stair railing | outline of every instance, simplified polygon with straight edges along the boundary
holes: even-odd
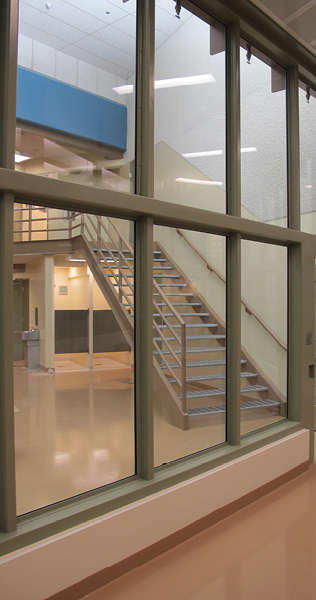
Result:
[[[124,274],[123,266],[128,267],[129,271],[134,274],[133,266],[128,262],[122,249],[125,248],[134,260],[134,252],[132,247],[124,237],[112,219],[97,216],[97,227],[89,215],[84,215],[83,220],[84,233],[88,233],[88,241],[91,248],[96,242],[98,259],[100,266],[104,267],[104,261],[115,281],[115,285],[118,289],[119,299],[121,295],[130,306],[134,306],[122,287],[124,281],[133,293],[134,289],[130,283],[129,278]],[[179,378],[168,362],[162,350],[156,340],[153,340],[153,345],[162,363],[171,376],[175,380],[181,391],[182,412],[187,413],[186,388],[186,324],[165,295],[158,283],[154,279],[153,283],[154,289],[159,295],[166,306],[181,328],[181,335],[180,337],[155,300],[153,300],[153,305],[154,309],[159,315],[163,323],[166,327],[166,332],[171,334],[181,351],[180,358],[175,351],[160,328],[155,319],[153,319],[153,328],[157,335],[168,350],[172,358],[178,366],[181,374]],[[106,249],[109,256],[114,261],[116,274],[111,265],[103,254],[101,249]],[[111,226],[117,235],[118,241],[113,236],[110,229],[105,223],[105,219]],[[111,245],[106,241],[103,234],[111,241]],[[91,226],[96,235],[96,240],[91,230]],[[113,254],[112,249],[116,251],[117,255]]]
[[[241,302],[244,306],[247,313],[255,318],[260,324],[271,336],[278,344],[283,350],[287,351],[287,346],[267,324],[254,309],[253,310],[243,297],[241,297]],[[206,265],[207,269],[215,274],[220,280],[226,284],[226,279],[207,259],[202,253],[191,241],[188,237],[181,229],[176,229],[177,232],[186,242],[193,250],[197,254],[199,255]]]
[[[117,288],[118,294],[120,289],[123,302],[129,306],[132,312],[134,309],[132,301],[125,291],[123,286],[127,286],[133,295],[133,287],[123,270],[122,265],[120,265],[119,257],[115,255],[112,251],[111,245],[106,241],[102,235],[102,228],[104,229],[111,240],[115,250],[122,254],[127,267],[132,273],[131,265],[129,265],[123,253],[119,251],[119,249],[109,231],[102,222],[100,216],[96,216],[97,226],[93,221],[90,215],[84,215],[83,225],[84,229],[84,235],[93,252],[96,250],[96,255],[97,261],[103,269],[105,266],[110,272],[111,277],[113,278],[112,285]],[[107,251],[109,258],[104,256],[103,250]]]

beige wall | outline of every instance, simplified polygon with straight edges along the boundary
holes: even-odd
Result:
[[[242,295],[248,303],[283,342],[287,344],[287,268],[286,249],[266,244],[243,242],[242,249]],[[195,179],[208,180],[205,176],[185,159],[161,141],[155,148],[155,198],[222,213],[226,212],[226,193],[218,187],[176,182],[176,176]],[[208,271],[203,261],[177,233],[175,229],[159,227],[155,227],[155,240],[160,241],[167,251],[209,303],[222,320],[226,319],[226,307],[225,302],[226,286],[217,276]],[[285,395],[287,378],[286,353],[266,330],[241,307],[242,323],[242,343],[248,352],[281,391]],[[226,268],[225,238],[192,231],[185,231],[187,236],[211,264],[217,268],[225,276]],[[248,211],[242,207],[242,217],[259,220]]]
[[[87,310],[89,307],[89,276],[86,263],[81,263],[85,266],[63,267],[54,267],[54,288],[55,310]],[[110,308],[99,287],[95,280],[93,280],[93,306],[94,310],[109,310]],[[63,295],[59,294],[59,286],[68,286],[68,295]]]

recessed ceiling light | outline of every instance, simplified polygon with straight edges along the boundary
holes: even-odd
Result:
[[[223,182],[218,181],[202,180],[186,178],[180,178],[182,177],[176,178],[177,183],[178,182],[195,184],[204,185],[216,185],[218,186],[223,185]]]
[[[47,2],[45,5],[47,10],[51,9],[52,5],[51,3]]]
[[[169,88],[186,86],[203,84],[216,82],[216,81],[212,74],[205,74],[203,75],[191,76],[160,80],[155,81],[154,84],[155,89]],[[134,85],[125,85],[112,88],[116,93],[120,95],[133,93]]]
[[[223,155],[223,150],[215,150],[211,151],[195,152],[182,154],[183,157],[191,158],[200,157]]]

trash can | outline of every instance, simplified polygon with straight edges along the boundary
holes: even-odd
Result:
[[[26,368],[30,369],[34,369],[39,368],[39,329],[28,331],[22,331],[22,339],[25,343],[24,344],[24,356],[25,364]]]

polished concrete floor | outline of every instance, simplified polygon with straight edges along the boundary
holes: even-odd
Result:
[[[88,600],[196,600],[314,600],[316,596],[316,464],[308,472],[249,506],[168,552],[84,597]]]
[[[55,373],[51,374],[42,371],[26,369],[23,363],[16,363],[14,371],[15,430],[17,503],[18,515],[23,514],[128,477],[134,475],[134,396],[132,355],[128,352],[94,354],[93,370],[89,370],[88,354],[56,355]],[[166,412],[157,399],[154,403],[154,454],[156,466],[166,463],[221,443],[225,438],[225,419],[223,414],[192,422],[189,430],[184,431],[172,425]],[[252,413],[246,418],[248,431],[274,422],[280,418],[272,413]]]

